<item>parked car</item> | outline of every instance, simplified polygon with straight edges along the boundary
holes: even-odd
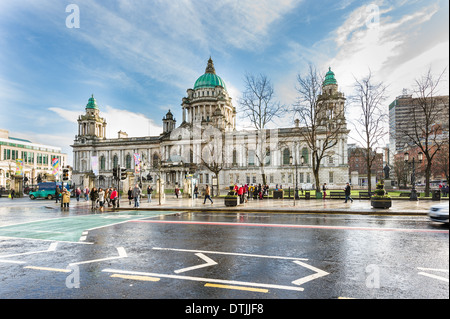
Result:
[[[447,201],[446,203],[442,203],[432,206],[429,211],[428,215],[431,220],[436,222],[449,223],[449,204]]]

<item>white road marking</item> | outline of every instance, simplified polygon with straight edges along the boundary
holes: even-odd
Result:
[[[449,279],[441,276],[438,276],[436,275],[423,272],[418,272],[419,275],[426,276],[435,279],[443,281],[448,283],[449,281]],[[429,268],[417,267],[417,269],[427,271],[445,272],[449,273],[449,269],[443,269]]]
[[[299,286],[307,282],[324,276],[329,275],[329,273],[317,268],[300,261],[296,260],[292,262],[316,272],[316,274],[311,275],[292,281],[292,283]]]
[[[448,273],[449,271],[449,269],[442,269],[430,268],[426,268],[418,267],[416,268],[420,270],[431,271],[446,272]]]
[[[202,253],[196,253],[195,255],[207,262],[204,264],[199,265],[185,268],[173,271],[176,273],[181,273],[196,269],[198,269],[210,266],[217,265],[217,262],[216,262]]]
[[[119,256],[113,257],[109,257],[100,259],[90,260],[72,263],[69,264],[69,266],[85,264],[90,263],[100,262],[109,260],[113,260],[117,259],[124,258],[128,257],[126,252],[124,248],[122,247],[117,247],[117,250],[119,254]]]
[[[274,256],[266,255],[246,254],[242,253],[222,252],[215,251],[197,250],[182,249],[168,248],[153,247],[154,250],[161,250],[174,251],[187,252],[202,253],[215,254],[226,255],[243,256],[250,257],[265,258],[274,259],[295,260],[300,260],[307,261],[309,260],[304,258],[290,257]]]
[[[435,275],[422,272],[420,272],[417,274],[425,276],[439,280],[444,281],[448,283],[450,281],[448,280],[450,279],[439,276]]]
[[[39,251],[35,251],[23,253],[7,255],[0,256],[0,258],[7,258],[11,257],[29,255],[43,253],[47,252],[51,252],[55,251],[57,246],[58,242],[52,242],[47,250]]]
[[[23,261],[7,260],[0,260],[0,263],[5,263],[20,264],[24,264],[27,263]]]
[[[176,275],[161,274],[142,272],[131,271],[127,271],[115,269],[111,269],[103,269],[102,272],[114,273],[134,275],[141,276],[146,276],[164,278],[178,279],[185,280],[203,282],[218,283],[230,285],[236,285],[267,288],[286,290],[299,291],[303,291],[304,289],[300,287],[295,287],[291,286],[268,284],[257,283],[238,281],[226,280],[206,278]]]

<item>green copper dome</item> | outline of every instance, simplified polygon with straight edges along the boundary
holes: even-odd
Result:
[[[88,104],[86,105],[86,109],[99,109],[95,99],[93,95],[93,93],[90,99],[89,97]]]
[[[205,73],[197,79],[194,86],[194,90],[201,88],[215,88],[216,86],[220,86],[226,90],[226,85],[224,81],[217,75],[216,75],[212,59],[210,58],[208,62],[208,64]]]
[[[337,82],[335,78],[335,74],[331,71],[331,67],[329,67],[329,71],[326,74],[325,79],[323,83],[323,87],[324,86],[332,84],[337,84]]]

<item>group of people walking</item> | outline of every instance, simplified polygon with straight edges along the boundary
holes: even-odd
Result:
[[[91,201],[91,209],[95,209],[99,208],[102,212],[106,206],[115,208],[119,206],[119,195],[117,189],[113,187],[107,188],[106,189],[93,187],[92,189],[85,187],[82,188],[78,187],[75,191],[75,196],[78,203],[83,196],[85,201]],[[68,208],[70,201],[70,193],[65,187],[61,191],[58,185],[55,190],[56,203],[61,200],[61,207]],[[137,183],[134,188],[129,188],[128,194],[129,204],[134,200],[134,207],[139,207],[142,191]],[[147,189],[148,201],[150,204],[153,190],[152,186],[150,184]]]
[[[238,186],[237,184],[234,184],[234,189],[235,194],[239,196],[240,202],[241,203],[248,202],[248,200],[257,199],[263,200],[264,196],[269,196],[269,186],[267,185],[263,185],[259,184],[254,186],[252,183],[250,186],[247,184]]]
[[[88,187],[81,189],[78,187],[75,191],[75,196],[78,203],[80,199],[83,194],[85,201],[91,201],[91,209],[95,209],[99,208],[102,212],[105,206],[116,208],[118,205],[118,193],[116,188],[105,188],[107,189],[92,187],[94,188],[90,189]],[[61,207],[69,208],[70,198],[70,193],[65,187],[61,194]],[[55,193],[56,202],[58,202],[59,196],[59,187],[57,185]]]
[[[136,208],[140,206],[140,199],[142,195],[142,191],[137,183],[134,188],[130,187],[129,186],[128,195],[129,205],[133,204],[132,203],[133,200],[134,202],[134,207],[136,207]],[[150,184],[147,188],[148,203],[152,202],[151,201],[151,197],[153,190],[152,186]]]

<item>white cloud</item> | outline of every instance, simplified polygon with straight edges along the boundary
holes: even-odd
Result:
[[[56,113],[62,118],[71,123],[77,123],[78,116],[80,115],[80,112],[76,111],[71,111],[66,109],[55,107],[51,107],[47,110],[49,110]]]
[[[401,93],[403,88],[412,88],[414,80],[426,72],[427,67],[432,66],[435,72],[441,72],[447,66],[449,54],[448,47],[448,36],[444,43],[437,35],[437,41],[426,41],[431,36],[422,30],[423,26],[430,21],[439,10],[437,5],[433,4],[426,7],[419,8],[413,12],[394,18],[393,8],[381,10],[379,24],[370,27],[366,24],[368,13],[367,6],[362,6],[353,11],[342,25],[333,34],[338,51],[334,57],[328,60],[324,66],[330,65],[335,73],[341,91],[345,92],[347,96],[352,95],[354,78],[360,78],[368,74],[369,67],[376,81],[382,81],[389,86],[385,103],[386,111],[389,104]],[[360,110],[355,105],[350,107],[348,120],[353,120]],[[349,136],[355,136],[354,131]]]
[[[142,114],[112,107],[113,106],[106,106],[105,111],[101,112],[101,116],[105,118],[107,122],[107,138],[117,138],[117,134],[119,130],[126,132],[129,137],[156,136],[162,133],[162,125],[155,124],[154,120]]]
[[[105,118],[107,125],[107,138],[117,138],[117,134],[120,130],[127,133],[129,137],[156,136],[162,133],[162,125],[155,124],[154,120],[149,118],[141,113],[137,113],[113,107],[108,105],[104,107],[104,111],[99,112],[101,117]],[[53,112],[54,112],[67,121],[71,123],[77,123],[78,116],[80,115],[80,111],[70,111],[65,109],[54,107],[48,109]],[[74,136],[77,132],[71,132],[69,136]]]
[[[405,79],[411,80],[418,76],[425,65],[429,65],[437,59],[441,59],[443,53],[423,46],[424,34],[419,33],[422,25],[430,20],[439,8],[433,4],[415,12],[402,16],[396,20],[387,14],[392,9],[380,10],[380,23],[374,27],[367,27],[366,20],[368,15],[367,6],[360,7],[352,12],[344,23],[335,33],[335,40],[338,50],[337,54],[326,63],[332,67],[335,73],[341,89],[350,93],[355,77],[359,78],[367,73],[370,67],[371,72],[390,85],[396,81],[402,81],[404,86]],[[406,64],[410,66],[408,72],[402,72],[405,77],[401,79],[396,75],[398,70],[405,70]],[[445,54],[448,60],[448,52]]]

